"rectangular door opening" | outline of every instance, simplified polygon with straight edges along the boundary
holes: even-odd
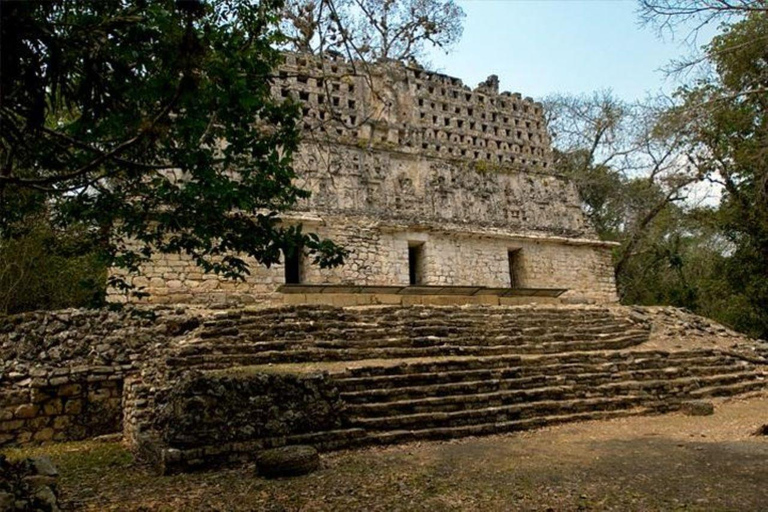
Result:
[[[409,276],[409,281],[410,285],[416,285],[423,284],[423,253],[424,243],[409,243],[408,252]]]
[[[301,284],[301,265],[302,249],[297,247],[284,251],[285,267],[285,284]]]
[[[521,274],[520,270],[521,262],[521,249],[510,249],[508,252],[508,258],[510,281],[510,288],[521,288]]]

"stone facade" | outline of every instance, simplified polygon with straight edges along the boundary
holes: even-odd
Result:
[[[611,302],[617,300],[610,257],[611,244],[599,241],[582,212],[575,186],[556,175],[541,105],[517,94],[498,93],[498,82],[493,76],[472,91],[458,79],[393,63],[379,64],[363,71],[345,60],[321,60],[289,54],[272,91],[277,96],[302,102],[306,138],[295,160],[299,186],[311,192],[310,198],[302,201],[283,219],[336,241],[353,252],[343,267],[323,271],[303,259],[299,263],[300,283],[370,286],[407,285],[411,282],[409,247],[419,247],[418,284],[425,285],[568,289],[562,299],[577,302]],[[246,282],[233,282],[205,275],[187,258],[176,255],[159,255],[132,282],[152,293],[148,301],[171,303],[245,303],[281,297],[276,291],[287,279],[282,265],[267,269],[254,265]]]
[[[419,229],[373,222],[369,219],[332,216],[318,222],[311,218],[308,228],[353,249],[343,268],[321,269],[305,260],[301,266],[302,282],[378,286],[409,285],[408,245],[416,241],[423,244],[423,285],[477,285],[493,287],[508,287],[511,283],[508,256],[509,249],[520,249],[517,274],[518,285],[534,288],[569,288],[566,296],[599,302],[612,301],[616,297],[611,258],[609,250],[599,250],[589,241],[565,238],[527,237],[512,237],[497,231],[478,233],[432,229]],[[146,275],[134,278],[132,283],[150,288],[153,302],[180,303],[197,302],[234,303],[249,303],[274,296],[275,289],[286,281],[283,264],[268,269],[257,265],[252,266],[252,274],[242,282],[228,281],[213,275],[206,275],[189,259],[179,255],[166,255],[157,259],[157,264],[146,270]]]

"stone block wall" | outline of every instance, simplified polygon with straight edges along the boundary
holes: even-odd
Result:
[[[508,287],[512,284],[508,253],[517,249],[516,287],[529,288],[564,288],[569,290],[562,298],[567,301],[588,302],[612,302],[617,301],[609,246],[589,241],[515,236],[493,230],[473,232],[441,230],[373,222],[364,218],[330,217],[308,228],[353,250],[344,265],[334,269],[323,269],[311,264],[311,258],[303,258],[301,269],[302,283],[314,284],[385,286],[409,284],[408,244],[423,244],[423,272],[421,284],[433,285]],[[129,278],[133,284],[146,287],[151,296],[144,300],[157,303],[186,302],[212,304],[243,303],[279,299],[275,291],[285,281],[283,265],[276,265],[269,269],[254,264],[251,275],[241,282],[226,280],[213,275],[203,275],[190,259],[175,255],[161,256],[138,277]]]
[[[67,369],[44,371],[33,371],[32,381],[25,388],[23,380],[13,389],[0,391],[0,445],[50,441],[79,440],[105,434],[116,433],[122,431],[122,368],[105,367],[99,368],[85,367],[73,372]]]
[[[7,317],[0,317],[0,446],[53,441],[76,440],[123,431],[124,382],[139,371],[150,372],[155,368],[149,363],[159,361],[156,352],[164,350],[166,342],[173,336],[182,335],[199,325],[199,320],[182,309],[165,309],[156,305],[152,311],[117,312],[86,310],[65,310],[49,312],[33,312]]]
[[[244,369],[240,371],[201,373],[190,373],[162,397],[156,425],[163,434],[163,441],[170,446],[183,447],[232,442],[245,442],[260,438],[295,435],[341,427],[340,412],[342,405],[338,391],[325,374],[303,374],[252,372]]]

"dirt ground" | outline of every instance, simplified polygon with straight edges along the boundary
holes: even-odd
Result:
[[[83,442],[7,452],[12,457],[48,452],[62,472],[60,489],[66,510],[194,511],[198,510],[309,511],[382,511],[637,510],[768,510],[768,436],[753,435],[768,419],[768,394],[717,402],[714,416],[690,417],[678,414],[626,418],[565,425],[528,432],[444,442],[421,443],[323,454],[323,469],[310,475],[291,479],[267,480],[257,477],[252,467],[158,478],[132,462],[131,455],[117,442]]]

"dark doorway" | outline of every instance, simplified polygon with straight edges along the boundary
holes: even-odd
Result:
[[[285,284],[300,284],[301,280],[301,258],[302,252],[300,248],[293,248],[284,252],[285,260]]]
[[[512,249],[508,251],[508,259],[510,279],[510,288],[520,288],[520,273],[521,251],[520,249]]]
[[[418,244],[413,244],[409,245],[408,250],[409,276],[410,285],[415,285],[422,284],[423,280],[423,250],[424,244],[420,243]]]

